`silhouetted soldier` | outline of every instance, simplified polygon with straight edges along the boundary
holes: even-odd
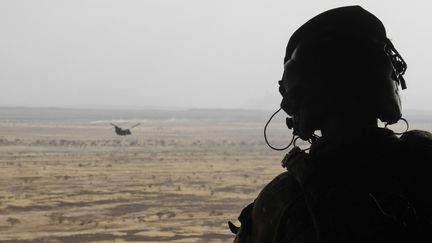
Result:
[[[282,161],[288,172],[280,174],[263,189],[255,201],[243,210],[240,216],[241,225],[239,229],[230,223],[231,230],[237,233],[236,242],[395,242],[431,242],[432,198],[431,186],[432,178],[432,134],[416,130],[405,132],[399,137],[391,130],[377,127],[377,119],[388,124],[395,124],[402,118],[398,86],[405,88],[405,82],[402,76],[406,69],[406,64],[386,35],[385,28],[378,18],[357,5],[329,10],[308,21],[293,34],[287,46],[283,76],[279,89],[283,99],[280,107],[292,118],[287,119],[287,125],[292,128],[294,136],[312,142],[308,153],[295,146]],[[321,137],[314,135],[315,131],[321,131]]]

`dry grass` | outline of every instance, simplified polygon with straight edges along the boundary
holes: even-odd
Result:
[[[0,241],[5,242],[125,242],[232,242],[233,236],[228,230],[227,221],[236,219],[241,209],[255,198],[260,189],[272,178],[284,170],[278,165],[283,154],[267,149],[263,141],[261,124],[183,124],[147,123],[135,129],[133,136],[117,137],[109,125],[0,123]],[[276,142],[281,142],[283,138],[279,135]]]
[[[4,123],[0,124],[0,241],[5,242],[213,242],[232,242],[233,236],[228,230],[227,221],[236,219],[242,208],[253,200],[264,185],[272,178],[283,170],[278,163],[284,154],[267,149],[262,137],[262,124],[252,123],[223,124],[162,123],[146,123],[133,130],[133,136],[117,137],[110,125],[90,124]],[[272,127],[269,135],[274,143],[281,145],[289,139],[285,127]],[[416,126],[430,131],[432,126],[427,123]]]

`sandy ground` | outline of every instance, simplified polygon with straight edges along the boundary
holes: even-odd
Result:
[[[160,122],[147,122],[136,128],[131,136],[121,137],[115,135],[112,127],[107,124],[13,123],[1,122],[0,127],[0,242],[200,242],[232,242],[234,237],[226,226],[229,219],[235,222],[242,208],[251,202],[267,182],[283,171],[279,164],[284,152],[272,151],[266,146],[262,136],[262,123],[201,124]],[[269,136],[274,144],[283,145],[289,140],[288,131],[283,127],[271,127]],[[432,131],[431,123],[411,127]]]
[[[0,124],[0,242],[219,242],[233,242],[233,236],[226,225],[228,220],[235,222],[242,208],[253,200],[264,185],[272,178],[283,171],[279,162],[284,154],[267,149],[262,136],[262,124],[226,124],[146,123],[136,128],[131,136],[121,137],[115,135],[112,128],[106,124],[4,123]],[[288,138],[281,135],[286,131],[275,131],[274,141],[281,143]]]

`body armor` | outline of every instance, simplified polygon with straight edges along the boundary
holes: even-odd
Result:
[[[399,139],[391,130],[376,128],[350,140],[319,140],[313,143],[309,154],[296,148],[283,162],[287,169],[264,187],[253,204],[249,205],[240,218],[242,224],[234,242],[257,242],[292,243],[317,242],[321,243],[350,242],[431,242],[432,197],[430,190],[432,179],[429,174],[432,169],[432,134],[422,131],[411,131],[404,133]]]

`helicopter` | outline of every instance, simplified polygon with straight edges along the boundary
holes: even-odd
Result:
[[[140,125],[140,123],[138,123],[134,125],[127,129],[120,128],[120,127],[112,123],[110,123],[111,125],[115,127],[115,133],[120,136],[132,135],[131,134],[130,128],[131,129]]]

